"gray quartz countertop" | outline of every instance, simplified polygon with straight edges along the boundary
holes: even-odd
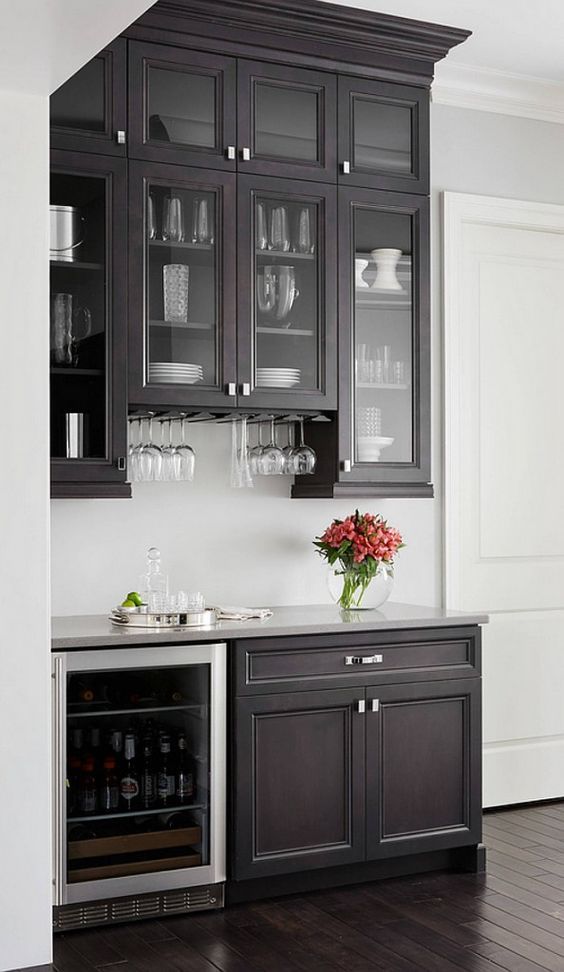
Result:
[[[336,605],[308,605],[275,607],[271,618],[263,620],[239,621],[222,621],[210,628],[184,628],[159,630],[113,626],[105,616],[99,615],[56,617],[52,619],[52,650],[65,650],[99,648],[122,648],[127,646],[181,643],[199,643],[207,641],[227,641],[245,638],[325,634],[346,634],[375,631],[482,624],[489,620],[486,614],[470,613],[392,602],[388,602],[377,610],[356,611],[342,614]]]

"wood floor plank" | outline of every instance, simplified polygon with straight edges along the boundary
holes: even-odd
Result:
[[[544,967],[539,965],[520,955],[493,942],[489,942],[485,944],[474,946],[472,951],[487,958],[497,966],[511,972],[544,972]]]
[[[81,955],[84,960],[96,969],[111,965],[117,966],[126,962],[126,957],[115,947],[110,943],[111,929],[107,929],[107,936],[105,940],[96,930],[90,929],[69,933],[65,937],[68,943],[72,945],[73,949]],[[148,921],[148,925],[153,924]]]
[[[513,931],[509,931],[499,925],[483,919],[479,919],[469,924],[485,938],[497,943],[522,956],[536,963],[543,969],[549,970],[549,972],[564,972],[564,958],[549,950],[520,936]]]
[[[88,960],[82,957],[80,953],[75,949],[72,943],[72,939],[66,935],[56,935],[54,942],[54,964],[56,972],[95,972],[95,966]]]
[[[189,945],[205,957],[222,972],[261,972],[263,966],[252,962],[247,955],[241,953],[221,938],[201,926],[197,915],[179,916],[168,919],[163,923],[176,938]]]

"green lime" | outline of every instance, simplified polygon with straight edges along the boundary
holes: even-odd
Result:
[[[132,608],[138,606],[129,598],[128,598],[123,601],[121,606],[123,607]]]
[[[127,598],[128,600],[132,601],[135,606],[141,606],[143,603],[141,596],[137,592],[133,591],[128,593]]]

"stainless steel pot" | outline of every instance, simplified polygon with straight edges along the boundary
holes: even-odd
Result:
[[[50,259],[67,262],[71,262],[77,259],[77,250],[83,241],[82,235],[83,221],[78,207],[50,205]]]

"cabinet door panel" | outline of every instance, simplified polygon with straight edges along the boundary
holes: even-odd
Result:
[[[426,89],[357,78],[339,77],[339,180],[342,185],[361,186],[407,192],[419,192],[425,194],[429,192],[429,122],[428,93]]]
[[[248,395],[240,401],[263,408],[311,409],[336,407],[336,282],[333,270],[336,263],[335,230],[335,188],[312,183],[247,176],[238,176],[238,224],[239,228],[238,273],[239,294],[238,307],[238,371],[241,387],[248,385]]]
[[[480,679],[469,679],[422,685],[370,687],[367,691],[367,858],[372,859],[479,842],[480,837],[481,790],[480,769]],[[379,701],[379,712],[371,711],[373,698]]]
[[[127,111],[126,40],[118,38],[89,62],[50,96],[50,133],[51,147],[55,148],[126,156]]]
[[[77,493],[96,496],[96,484],[125,487],[126,425],[127,396],[126,385],[126,300],[124,255],[126,244],[126,161],[105,156],[53,151],[51,158],[51,206],[59,207],[58,214],[68,230],[70,216],[76,238],[70,249],[51,249],[50,269],[51,465],[53,496],[69,495],[69,484],[82,484]],[[94,491],[90,494],[85,491],[90,485]]]
[[[363,690],[342,690],[316,693],[301,693],[240,700],[236,706],[234,876],[237,880],[360,861],[364,854],[363,818],[364,806],[364,717],[355,710],[357,700],[364,697]]]
[[[130,163],[130,403],[160,406],[207,406],[215,404],[235,405],[235,394],[229,396],[227,386],[235,381],[235,217],[234,174],[147,163]]]
[[[429,399],[430,395],[428,246],[429,236],[428,200],[418,197],[356,189],[339,189],[340,241],[340,346],[339,477],[341,482],[426,483],[430,480],[429,438],[430,434]]]
[[[179,162],[184,164],[234,171],[236,166],[235,155],[235,112],[236,72],[234,59],[162,45],[131,41],[129,48],[129,71],[130,157],[163,162]],[[234,151],[227,152],[230,145]]]
[[[332,182],[336,182],[336,77],[316,71],[259,62],[239,60],[238,65],[238,130],[239,168],[241,172]]]

